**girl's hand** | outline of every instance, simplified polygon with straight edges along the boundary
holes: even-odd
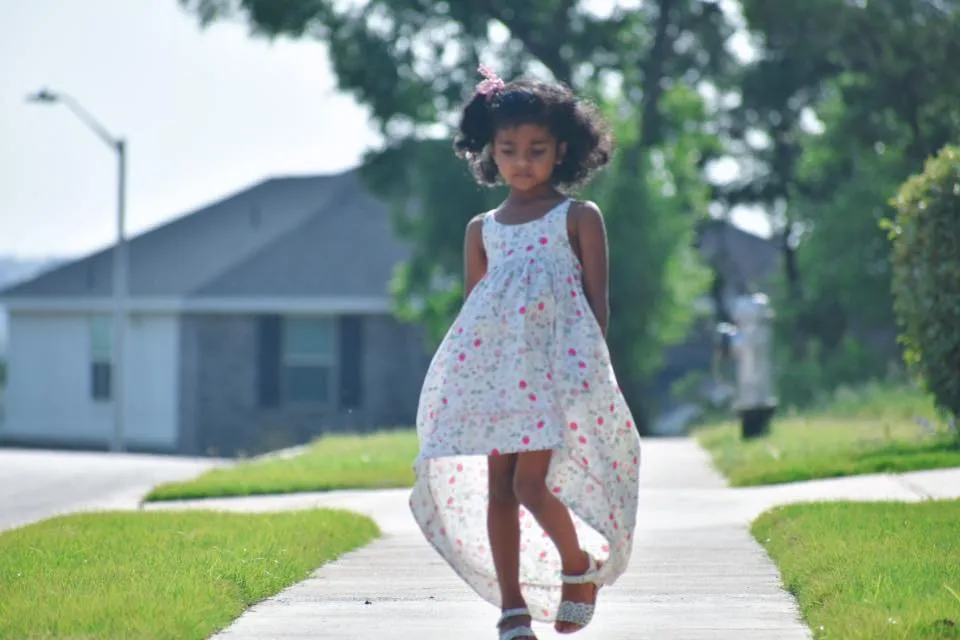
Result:
[[[605,338],[607,334],[609,313],[609,302],[608,279],[609,275],[607,238],[602,214],[598,206],[592,202],[576,202],[571,207],[576,236],[576,244],[579,249],[579,255],[583,269],[583,284],[584,292]]]

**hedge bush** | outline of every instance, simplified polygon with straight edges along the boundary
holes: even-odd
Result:
[[[892,287],[895,311],[901,327],[907,362],[919,373],[940,407],[960,417],[960,147],[947,146],[936,156],[928,160],[922,174],[911,177],[901,188],[893,203],[897,212],[894,219],[887,224],[893,244]]]

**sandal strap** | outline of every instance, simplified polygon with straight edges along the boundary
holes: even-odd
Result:
[[[561,574],[561,582],[569,584],[585,584],[589,583],[600,584],[596,578],[599,568],[597,562],[593,556],[589,555],[588,554],[589,562],[587,571],[582,574],[578,575]]]
[[[515,627],[500,630],[499,636],[499,640],[516,640],[520,638],[534,638],[536,637],[532,629],[529,625],[520,625]],[[521,607],[512,609],[504,610],[497,624],[498,627],[502,626],[504,622],[510,619],[520,617],[532,617],[527,607]]]
[[[501,616],[497,624],[500,625],[507,620],[516,617],[532,617],[528,608],[523,607],[521,608],[517,608],[505,610],[501,613]]]
[[[520,626],[505,630],[500,633],[499,640],[515,640],[519,638],[534,638],[536,637],[532,629],[528,626]]]

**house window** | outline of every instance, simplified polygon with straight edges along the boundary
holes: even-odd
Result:
[[[335,324],[331,318],[319,317],[292,317],[284,319],[282,327],[281,385],[284,402],[292,404],[325,404],[332,401],[332,390],[334,383],[334,365],[336,356],[335,341]]]
[[[98,401],[109,401],[112,396],[112,335],[110,318],[106,316],[95,316],[90,319],[90,363],[91,397]]]

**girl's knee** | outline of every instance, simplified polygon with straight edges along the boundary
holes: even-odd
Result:
[[[536,512],[542,505],[547,496],[547,490],[544,478],[534,475],[518,474],[515,475],[513,483],[513,491],[520,503],[531,511]]]
[[[513,478],[511,474],[500,474],[490,478],[490,501],[495,504],[500,505],[515,505],[518,501],[517,497],[514,492]]]

